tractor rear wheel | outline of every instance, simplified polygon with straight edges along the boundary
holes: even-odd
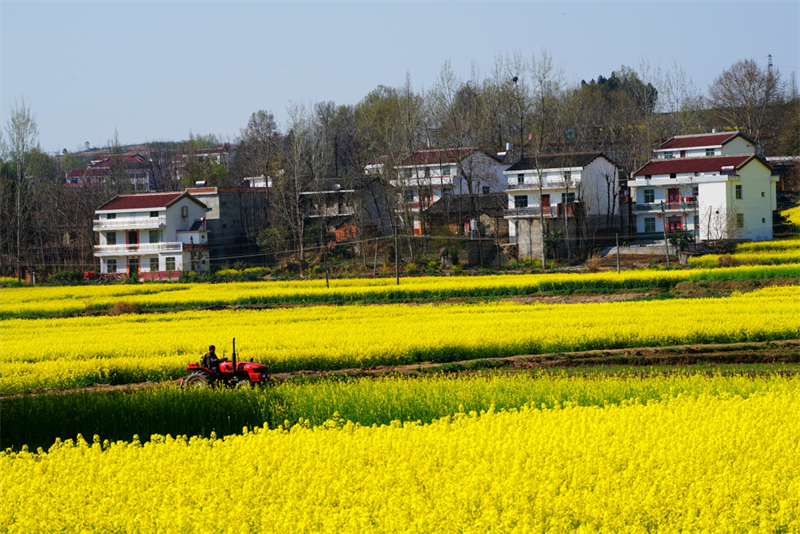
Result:
[[[212,381],[207,373],[199,372],[194,372],[184,379],[182,387],[185,389],[190,388],[202,388],[207,387],[212,385]]]

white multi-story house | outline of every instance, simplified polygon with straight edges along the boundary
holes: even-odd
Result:
[[[98,236],[94,254],[100,261],[101,274],[137,274],[142,278],[174,278],[184,271],[207,271],[209,267],[209,241],[205,223],[207,206],[186,192],[169,192],[126,195],[119,195],[95,210],[94,230]]]
[[[619,204],[619,174],[617,166],[601,152],[574,152],[576,153],[543,154],[538,157],[524,157],[505,171],[508,206],[505,217],[509,222],[509,236],[512,243],[517,243],[520,255],[541,255],[542,239],[541,219],[545,220],[545,232],[557,228],[573,240],[580,221],[580,229],[591,235],[603,229],[618,227],[621,212]]]
[[[737,131],[719,133],[715,131],[711,133],[679,136],[672,137],[654,150],[654,159],[674,159],[719,156],[745,154],[755,154],[755,143]]]
[[[399,211],[401,216],[408,214],[415,235],[422,233],[420,210],[425,210],[445,195],[468,195],[472,186],[471,194],[485,194],[503,191],[503,171],[508,167],[497,158],[474,147],[461,148],[420,150],[404,160],[395,168],[397,179],[391,182],[401,196]]]
[[[660,237],[673,230],[689,230],[702,240],[737,238],[757,240],[772,239],[772,213],[776,208],[776,177],[772,177],[772,169],[767,161],[756,154],[756,144],[736,130],[732,132],[676,136],[662,144],[654,151],[655,159],[633,173],[633,179],[628,183],[634,203],[632,211],[636,218],[637,235],[644,237]]]

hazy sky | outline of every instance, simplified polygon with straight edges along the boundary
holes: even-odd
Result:
[[[769,54],[785,76],[798,71],[800,2],[766,2],[416,2],[14,2],[0,1],[2,41],[1,106],[3,127],[16,100],[24,97],[31,105],[39,127],[42,150],[74,150],[88,141],[92,146],[106,146],[116,127],[122,144],[188,138],[188,133],[236,135],[255,110],[272,110],[283,128],[288,104],[333,100],[338,104],[355,104],[378,85],[400,86],[409,72],[415,90],[430,87],[447,59],[459,77],[469,77],[473,62],[488,74],[497,55],[517,51],[529,56],[546,48],[572,83],[608,75],[623,64],[637,69],[643,58],[664,68],[677,61],[703,94],[713,79],[737,60],[751,58],[765,65]]]

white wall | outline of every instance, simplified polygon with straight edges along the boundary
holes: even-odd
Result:
[[[721,147],[721,154],[724,155],[751,154],[755,154],[755,147],[741,137],[737,137]]]

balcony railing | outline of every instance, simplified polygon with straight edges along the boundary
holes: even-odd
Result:
[[[541,209],[535,206],[534,207],[510,208],[505,210],[505,216],[512,217],[526,217],[539,216],[541,213]],[[544,215],[545,217],[549,217],[553,215],[554,210],[545,210]]]
[[[116,219],[100,219],[94,220],[93,225],[95,231],[104,230],[124,229],[126,228],[137,229],[158,228],[166,225],[166,216],[161,216],[157,217],[128,217]]]
[[[508,190],[525,190],[538,189],[538,182],[534,183],[521,183],[523,184],[515,183],[507,183],[505,189]],[[543,183],[543,187],[547,187],[547,182]]]
[[[315,209],[309,210],[309,214],[308,216],[313,218],[323,216],[327,217],[344,216],[353,215],[355,212],[355,208],[346,206],[341,208],[336,207],[326,208],[322,210]]]
[[[505,210],[505,216],[512,218],[516,217],[520,218],[539,217],[541,212],[541,207],[535,206],[534,207],[516,208],[510,208]],[[544,207],[543,216],[549,218],[564,217],[564,203],[556,203]],[[568,206],[568,217],[576,217],[582,214],[582,204],[578,202],[570,202]]]
[[[634,206],[633,211],[640,212],[661,211],[662,207],[666,211],[694,211],[697,207],[697,201],[685,201],[683,202],[669,202],[649,203],[637,204]]]
[[[163,242],[161,243],[125,244],[119,245],[98,245],[94,247],[94,251],[95,255],[118,255],[141,254],[150,254],[162,252],[181,252],[183,249],[183,243],[179,242]]]

